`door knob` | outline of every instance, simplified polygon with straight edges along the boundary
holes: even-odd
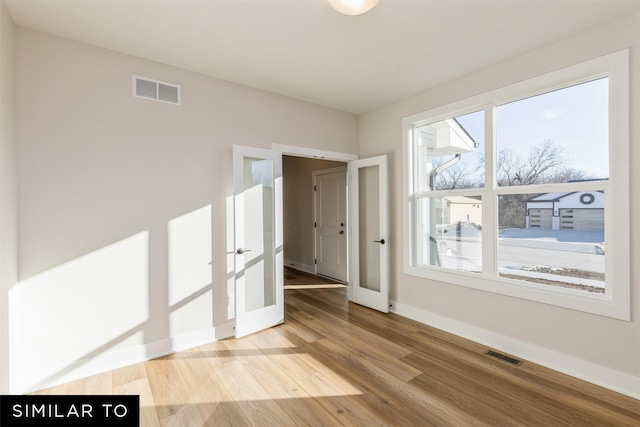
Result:
[[[239,255],[244,254],[245,252],[249,252],[252,250],[248,249],[238,248],[236,252]]]
[[[385,244],[385,240],[383,239],[379,240],[375,240],[374,242],[379,243],[384,245]]]

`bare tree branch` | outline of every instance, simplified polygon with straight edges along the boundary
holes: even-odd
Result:
[[[538,184],[548,182],[551,176],[558,176],[558,172],[568,165],[570,159],[566,156],[562,147],[550,140],[545,140],[544,142],[532,148],[526,160],[524,161],[514,155],[513,151],[509,149],[503,149],[499,151],[496,165],[498,184],[502,186],[523,185],[527,185]]]

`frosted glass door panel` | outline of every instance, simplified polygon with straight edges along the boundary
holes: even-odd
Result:
[[[273,161],[269,159],[263,159],[245,158],[244,199],[245,255],[245,268],[246,282],[245,303],[247,312],[266,307],[275,303],[275,273],[274,264],[275,252],[274,229],[274,184]]]
[[[353,161],[349,163],[349,209],[351,238],[350,243],[350,280],[349,297],[351,301],[385,313],[389,311],[389,288],[388,265],[389,255],[387,173],[387,156],[382,156]]]
[[[380,219],[379,180],[379,167],[375,165],[359,169],[358,189],[359,197],[359,234],[360,256],[359,262],[360,266],[360,282],[357,286],[378,292],[380,292],[380,243],[375,241],[380,241]]]

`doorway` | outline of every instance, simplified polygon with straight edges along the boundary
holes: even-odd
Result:
[[[307,179],[290,176],[283,180],[283,161],[291,157],[303,157],[302,161],[310,162],[309,158],[324,161],[324,152],[341,164],[332,167],[347,167],[348,197],[349,224],[341,223],[350,248],[346,263],[350,265],[347,292],[349,301],[384,312],[389,312],[388,237],[387,155],[357,160],[357,156],[274,144],[271,150],[245,146],[233,145],[234,196],[234,265],[235,336],[240,337],[284,322],[284,307],[283,270],[285,266],[306,268],[315,272],[315,252],[313,264],[298,263],[290,257],[298,255],[290,250],[285,255],[284,222],[295,233],[288,232],[289,242],[298,243],[298,248],[308,248],[313,239],[304,239],[299,235],[312,228],[295,225],[295,219],[313,218],[312,215],[299,215],[294,210],[309,208],[313,203],[296,201],[296,197],[314,192],[288,190],[289,199],[283,200],[284,183],[308,185]],[[309,156],[309,151],[322,154]],[[284,213],[293,208],[294,214]],[[322,164],[322,169],[327,169],[328,164]],[[268,275],[271,280],[262,280]]]
[[[335,177],[331,177],[330,173],[341,171],[346,178],[346,163],[338,161],[283,155],[283,184],[284,266],[312,274],[323,274],[343,282],[348,282],[347,270],[348,256],[346,248],[346,179],[341,183],[335,181]],[[328,198],[344,198],[343,204],[345,208],[344,217],[339,218],[338,208],[331,211],[329,199],[326,200],[326,214],[332,217],[331,221],[323,221],[318,219],[316,211],[317,204],[318,176],[324,183],[327,191],[319,190]],[[324,239],[324,253],[316,251],[317,230],[328,235]],[[330,247],[341,244],[339,237],[343,237],[344,249],[335,254]],[[339,273],[338,266],[344,269],[344,276]],[[335,234],[338,238],[330,239],[328,234]],[[339,191],[340,184],[344,186],[343,191]],[[318,173],[325,170],[326,174]],[[322,225],[326,222],[326,228]]]

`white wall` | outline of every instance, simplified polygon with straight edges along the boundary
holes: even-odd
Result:
[[[9,389],[9,336],[8,293],[17,281],[17,156],[15,130],[15,100],[14,51],[14,26],[5,3],[0,0],[0,393],[7,393]]]
[[[39,388],[213,339],[213,327],[227,323],[233,315],[226,305],[227,283],[231,273],[227,254],[234,246],[227,239],[227,212],[232,190],[232,144],[270,148],[272,143],[357,153],[357,118],[353,115],[275,95],[18,27],[16,31],[17,129],[19,148],[19,282],[11,296],[12,389],[16,391]],[[131,97],[131,74],[182,85],[182,106],[178,106]]]
[[[397,312],[411,316],[479,342],[494,346],[522,357],[624,392],[640,399],[640,264],[632,262],[632,322],[626,322],[519,299],[418,278],[403,274],[402,250],[403,240],[402,206],[402,182],[403,176],[401,119],[408,116],[625,48],[631,47],[631,165],[640,164],[640,121],[636,120],[640,112],[640,15],[636,14],[566,39],[431,89],[382,109],[360,116],[360,157],[366,157],[386,153],[390,156],[392,247],[391,299]],[[640,168],[631,167],[631,219],[640,216]],[[640,259],[640,221],[631,222],[631,260]]]
[[[317,159],[283,156],[283,198],[284,210],[283,214],[284,230],[284,253],[285,265],[295,264],[293,267],[306,271],[314,272],[314,235],[313,230],[314,206],[312,186],[313,182],[312,172],[346,165],[344,163]]]
[[[589,192],[582,192],[571,194],[567,196],[560,199],[554,206],[558,209],[605,209],[605,200],[604,193],[600,192],[595,192],[591,191]],[[581,202],[581,197],[585,194],[589,194],[593,196],[593,200],[590,204],[586,205]]]

